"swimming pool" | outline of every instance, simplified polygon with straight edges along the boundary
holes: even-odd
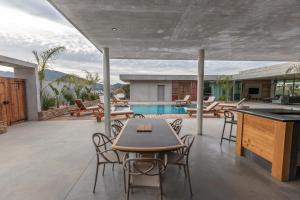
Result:
[[[186,114],[185,107],[195,107],[195,105],[182,106],[170,105],[130,105],[130,110],[134,111],[135,113],[146,114]]]

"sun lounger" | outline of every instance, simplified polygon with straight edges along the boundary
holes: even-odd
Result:
[[[118,111],[111,111],[111,116],[121,116],[119,115],[123,116],[122,115],[126,117],[127,118],[131,118],[129,117],[134,115],[134,112],[131,110],[120,110]],[[95,115],[97,119],[97,121],[101,121],[104,116],[104,109],[100,104],[99,107],[100,108],[99,112],[95,114]]]
[[[231,103],[233,104],[227,103],[223,103],[219,104],[219,106],[221,110],[233,108],[237,108],[243,104],[246,100],[246,98],[243,98],[243,99],[236,103]]]
[[[215,96],[209,96],[209,98],[208,99],[203,101],[204,105],[204,106],[208,106],[214,102],[216,98]]]
[[[218,110],[215,108],[217,107],[219,103],[217,102],[215,102],[213,103],[207,107],[203,109],[203,114],[211,114],[209,113],[213,114],[213,116],[219,117]],[[192,117],[192,115],[197,113],[197,108],[187,108],[186,111],[188,113],[189,117]]]
[[[111,102],[114,104],[128,105],[128,100],[123,100],[119,99],[116,95],[113,95],[112,98]]]
[[[87,107],[83,104],[82,100],[78,99],[75,100],[75,104],[76,104],[78,108],[69,111],[71,116],[77,115],[75,116],[79,117],[82,112],[88,112],[92,111],[92,113],[99,112],[99,107],[98,105],[94,106],[91,106]]]
[[[179,100],[175,100],[176,105],[182,105],[191,104],[191,102],[190,95],[187,95],[183,98],[185,99]]]

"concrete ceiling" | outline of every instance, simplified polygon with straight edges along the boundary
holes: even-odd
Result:
[[[215,60],[258,60],[281,61],[300,61],[300,0],[49,0],[59,11],[99,49],[105,46],[110,48],[112,58],[126,59],[130,58],[139,59],[197,59],[197,49],[206,48],[206,59]]]

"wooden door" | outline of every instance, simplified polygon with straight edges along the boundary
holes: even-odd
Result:
[[[11,123],[24,120],[26,119],[25,98],[25,81],[21,79],[10,79],[9,82],[10,97],[10,101],[9,103],[11,114],[10,112],[11,119]]]
[[[3,78],[0,78],[0,121],[3,121],[9,124],[10,124],[10,114],[8,106],[9,104],[9,95],[8,84],[7,79]]]
[[[5,122],[9,125],[14,122],[21,121],[26,119],[26,101],[25,86],[25,82],[23,79],[9,78],[0,78],[0,121],[4,121]]]

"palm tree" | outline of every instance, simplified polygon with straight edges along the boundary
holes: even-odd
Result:
[[[232,80],[231,76],[226,75],[222,75],[224,76],[221,76],[219,80],[217,81],[221,88],[222,94],[224,98],[225,95],[225,100],[228,101],[230,96],[230,92],[232,87]]]
[[[36,50],[32,51],[33,55],[34,54],[38,67],[38,73],[40,89],[40,96],[42,96],[43,89],[43,82],[45,79],[45,70],[50,67],[49,66],[48,62],[52,60],[57,56],[63,51],[65,50],[65,47],[61,46],[53,48],[44,51],[39,54],[38,53]]]
[[[295,83],[296,75],[299,75],[300,73],[300,64],[296,63],[298,64],[293,64],[287,69],[285,73],[288,74],[293,74],[293,81],[292,92],[292,96],[294,96]]]
[[[100,77],[98,73],[92,73],[86,70],[82,70],[86,73],[86,75],[85,79],[87,80],[87,84],[95,91],[96,87],[96,84],[100,81]]]

